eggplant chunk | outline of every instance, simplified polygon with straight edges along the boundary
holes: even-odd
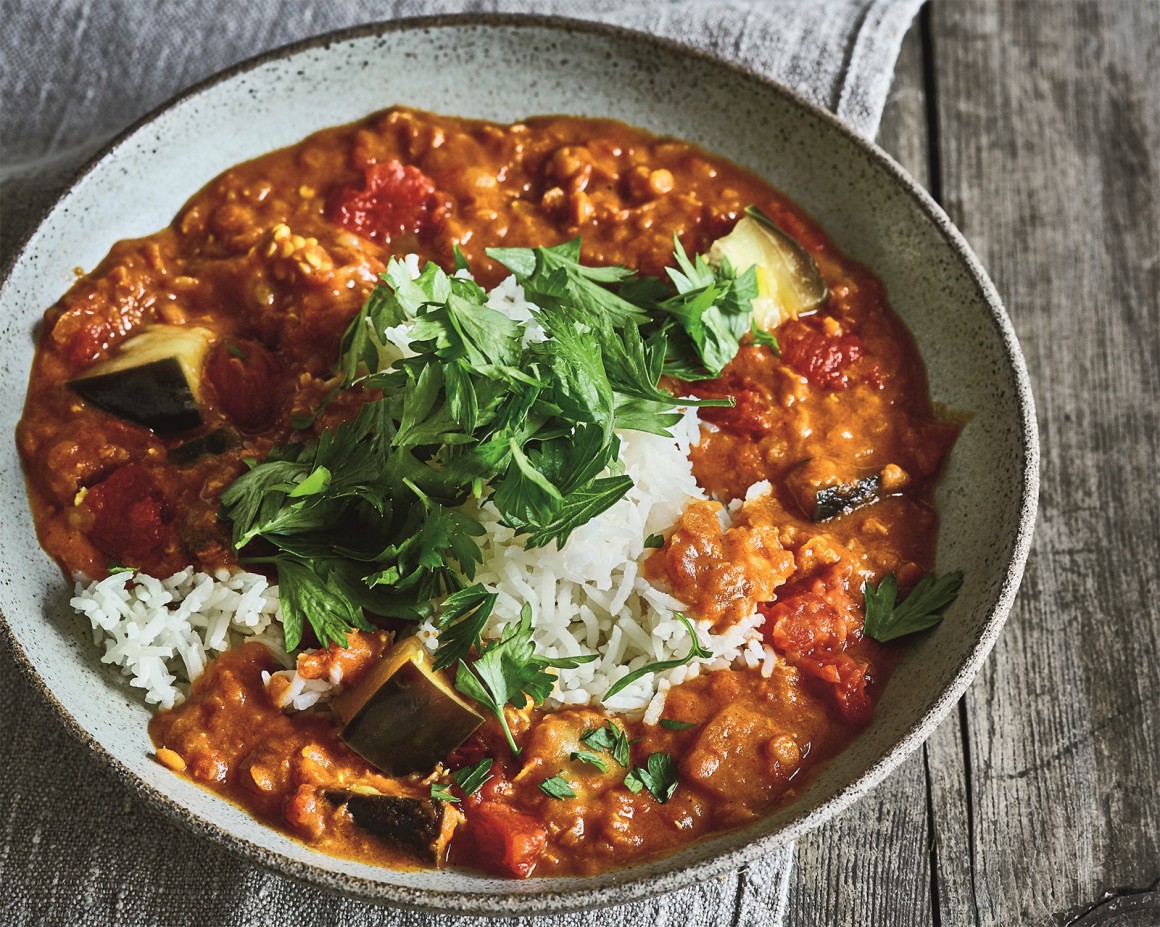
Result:
[[[334,709],[345,723],[339,737],[369,762],[390,775],[399,776],[418,771],[427,772],[469,737],[483,723],[483,718],[433,671],[421,642],[413,636],[393,646],[355,687],[334,701]]]
[[[175,434],[199,426],[203,421],[199,405],[201,369],[211,335],[205,328],[156,324],[148,326],[124,342],[116,355],[91,367],[81,376],[70,381],[69,386],[84,399],[109,413],[149,428],[158,434]]]
[[[446,858],[447,847],[455,828],[462,820],[462,814],[450,803],[433,799],[389,795],[355,789],[332,789],[324,793],[328,800],[339,806],[345,805],[355,824],[389,844],[413,853],[427,864],[441,865]]]
[[[185,442],[169,450],[168,458],[171,463],[181,466],[193,463],[205,456],[217,456],[242,445],[238,435],[228,429],[222,428]]]
[[[815,523],[827,521],[840,515],[848,514],[861,507],[878,501],[881,481],[879,477],[875,475],[857,481],[824,488],[817,492],[812,519]]]
[[[818,457],[805,460],[796,466],[786,477],[786,484],[803,513],[815,523],[825,522],[876,502],[883,497],[898,492],[906,483],[909,477],[899,468],[891,464],[878,473],[868,473],[830,459]]]

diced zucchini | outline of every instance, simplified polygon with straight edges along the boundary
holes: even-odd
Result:
[[[756,266],[758,293],[752,304],[754,324],[771,333],[783,322],[811,311],[827,297],[827,288],[813,259],[797,240],[786,233],[761,211],[751,206],[729,234],[713,243],[708,259],[715,264],[726,258],[738,274]]]
[[[351,789],[332,789],[324,793],[328,800],[339,806],[345,805],[355,824],[388,843],[413,853],[428,864],[440,865],[445,861],[448,844],[456,826],[462,821],[462,814],[450,803],[428,798],[388,795],[355,787]]]
[[[339,734],[345,742],[368,761],[388,774],[397,776],[419,771],[427,772],[469,737],[483,723],[483,718],[460,697],[432,668],[421,642],[413,636],[393,646],[357,685],[334,702],[334,709],[345,723]]]
[[[212,333],[204,328],[156,324],[148,326],[125,341],[115,356],[97,364],[69,383],[70,387],[87,401],[112,414],[144,426],[159,434],[174,434],[199,426],[203,421],[199,406],[201,370]]]

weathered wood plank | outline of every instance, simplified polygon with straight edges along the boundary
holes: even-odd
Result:
[[[981,924],[1063,923],[1112,888],[1152,886],[1160,873],[1160,616],[1155,591],[1160,583],[1160,513],[1155,466],[1160,447],[1160,117],[1160,4],[1075,2],[1028,4],[976,2],[935,4],[932,11],[941,175],[945,207],[974,245],[1004,296],[1026,354],[1037,397],[1043,448],[1041,508],[1036,544],[1018,602],[999,646],[966,698],[970,753],[970,818],[965,821],[934,803],[936,831],[973,841],[974,894]],[[933,795],[955,788],[950,751],[931,748]],[[937,873],[945,886],[950,867],[968,862],[943,858]]]
[[[800,925],[931,924],[931,889],[925,761],[920,751],[865,799],[798,842],[798,857],[791,883],[788,925]],[[929,183],[922,39],[920,27],[912,27],[903,45],[879,135],[879,143],[922,183]]]

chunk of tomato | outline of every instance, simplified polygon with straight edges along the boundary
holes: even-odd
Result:
[[[850,383],[850,367],[864,355],[864,344],[858,336],[850,334],[828,334],[800,319],[784,323],[778,331],[781,358],[784,363],[815,386],[832,390],[845,389]]]
[[[831,578],[830,583],[817,582],[781,593],[777,601],[759,606],[766,619],[764,633],[770,645],[790,663],[828,693],[845,720],[850,724],[865,725],[872,720],[873,704],[866,689],[870,681],[869,664],[846,652],[847,647],[861,640],[862,617],[844,587]]]
[[[137,566],[152,561],[161,554],[169,537],[169,526],[172,516],[164,496],[144,467],[137,464],[129,464],[116,470],[101,482],[91,487],[85,497],[85,503],[94,518],[89,538],[99,550],[122,564]]]
[[[364,169],[363,183],[341,186],[334,190],[328,199],[327,214],[336,223],[362,237],[388,245],[393,237],[405,233],[421,233],[438,219],[439,203],[434,182],[416,167],[392,161],[368,164]]]
[[[214,389],[219,406],[226,415],[241,431],[251,434],[261,433],[271,425],[278,411],[279,403],[279,384],[282,374],[281,366],[277,358],[260,343],[250,339],[222,341],[213,350],[206,365],[206,374]]]
[[[482,801],[473,808],[465,809],[466,822],[455,831],[453,851],[457,860],[504,877],[525,878],[531,875],[547,846],[547,830],[534,819],[500,802]]]

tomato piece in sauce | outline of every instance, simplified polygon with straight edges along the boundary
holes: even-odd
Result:
[[[802,320],[793,320],[785,323],[777,330],[781,356],[784,363],[815,386],[832,390],[845,389],[851,382],[850,367],[864,355],[864,344],[857,335],[840,333],[830,334],[815,325]]]
[[[339,225],[363,237],[388,245],[393,238],[404,233],[421,233],[437,219],[439,203],[434,182],[414,166],[404,165],[396,159],[385,162],[366,165],[363,185],[345,185],[332,192],[327,205],[327,215]]]
[[[90,488],[85,497],[85,503],[93,517],[93,525],[88,536],[101,551],[119,562],[139,566],[154,559],[163,549],[170,534],[169,524],[172,520],[172,514],[164,496],[144,467],[131,463],[116,470],[104,480]]]
[[[772,405],[768,393],[744,384],[734,384],[723,378],[717,381],[711,381],[712,387],[698,385],[697,394],[703,398],[717,398],[734,397],[734,406],[710,407],[702,408],[699,413],[700,418],[734,434],[756,438],[762,437],[775,427],[777,420],[777,411]]]
[[[806,586],[780,592],[777,601],[759,606],[765,617],[765,635],[770,644],[794,666],[819,683],[832,697],[843,717],[849,723],[863,725],[872,721],[873,704],[866,689],[870,681],[869,664],[846,652],[848,647],[861,641],[863,621],[854,601],[836,575],[826,580],[818,580]]]
[[[533,818],[497,801],[482,801],[473,808],[465,809],[466,820],[455,833],[453,849],[457,861],[504,877],[525,878],[530,876],[547,847],[547,830]]]
[[[213,386],[219,406],[225,414],[241,431],[251,434],[261,433],[272,425],[279,410],[278,384],[282,381],[282,368],[278,360],[260,342],[246,339],[220,343],[215,347],[206,364],[206,375]]]

